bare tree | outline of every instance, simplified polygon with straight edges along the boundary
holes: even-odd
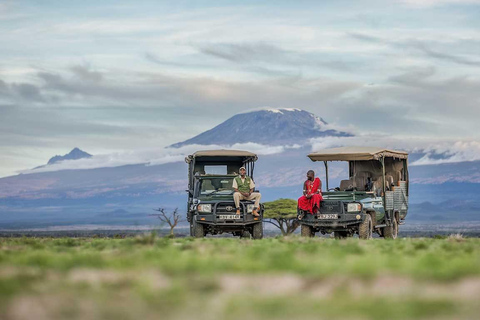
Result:
[[[165,223],[169,225],[170,229],[170,236],[174,236],[174,229],[178,224],[178,223],[184,221],[182,220],[177,208],[171,213],[167,213],[165,209],[163,208],[160,208],[156,209],[152,209],[161,213],[157,214],[153,214],[150,216],[154,216],[156,217],[163,223]]]

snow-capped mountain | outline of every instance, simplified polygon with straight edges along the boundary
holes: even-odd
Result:
[[[84,158],[88,158],[92,157],[92,155],[76,147],[69,152],[69,153],[62,156],[61,155],[57,155],[49,159],[48,164],[49,165],[56,163],[60,161],[69,160],[76,160]]]
[[[350,133],[338,131],[330,127],[326,121],[312,113],[299,109],[286,108],[282,109],[268,109],[249,112],[235,115],[217,126],[190,139],[172,145],[172,147],[180,147],[193,144],[209,145],[213,144],[220,145],[231,145],[237,143],[255,142],[260,144],[271,145],[302,144],[313,138],[329,136],[335,136],[340,137],[351,136]]]

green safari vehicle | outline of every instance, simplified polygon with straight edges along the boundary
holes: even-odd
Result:
[[[196,237],[203,237],[207,234],[213,235],[227,233],[242,237],[252,237],[260,240],[263,236],[263,214],[264,208],[261,203],[257,217],[252,214],[254,207],[254,201],[240,201],[241,214],[237,216],[233,196],[234,190],[232,185],[234,179],[238,174],[240,167],[245,167],[248,175],[253,179],[254,165],[258,158],[256,154],[247,151],[231,150],[208,150],[197,152],[186,157],[185,161],[188,165],[188,188],[187,219],[190,224],[190,235]]]
[[[300,220],[302,237],[313,237],[317,231],[323,234],[334,233],[335,238],[345,238],[358,234],[360,239],[371,239],[374,231],[384,238],[397,238],[399,225],[403,224],[408,212],[409,181],[408,170],[408,153],[404,152],[373,147],[342,147],[340,148],[333,148],[311,153],[307,156],[313,161],[323,161],[325,166],[326,185],[327,191],[322,193],[323,197],[319,214],[314,215],[299,211],[304,217]],[[341,181],[339,186],[334,188],[329,187],[328,173],[330,161],[348,161],[349,178]]]

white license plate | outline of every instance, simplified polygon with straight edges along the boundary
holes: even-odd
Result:
[[[338,219],[338,214],[320,214],[318,217],[318,219]]]
[[[234,214],[236,215],[219,215],[219,219],[229,220],[230,219],[241,219],[241,216],[239,215]]]

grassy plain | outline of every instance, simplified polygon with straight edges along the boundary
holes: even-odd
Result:
[[[309,239],[295,237],[271,238],[256,241],[227,238],[177,239],[160,238],[151,235],[134,238],[118,239],[76,238],[0,238],[0,319],[101,319],[297,319],[474,319],[480,312],[478,301],[480,294],[480,239],[456,237],[437,239],[407,238],[390,241],[379,239],[361,242],[357,239],[337,240],[321,238]]]

